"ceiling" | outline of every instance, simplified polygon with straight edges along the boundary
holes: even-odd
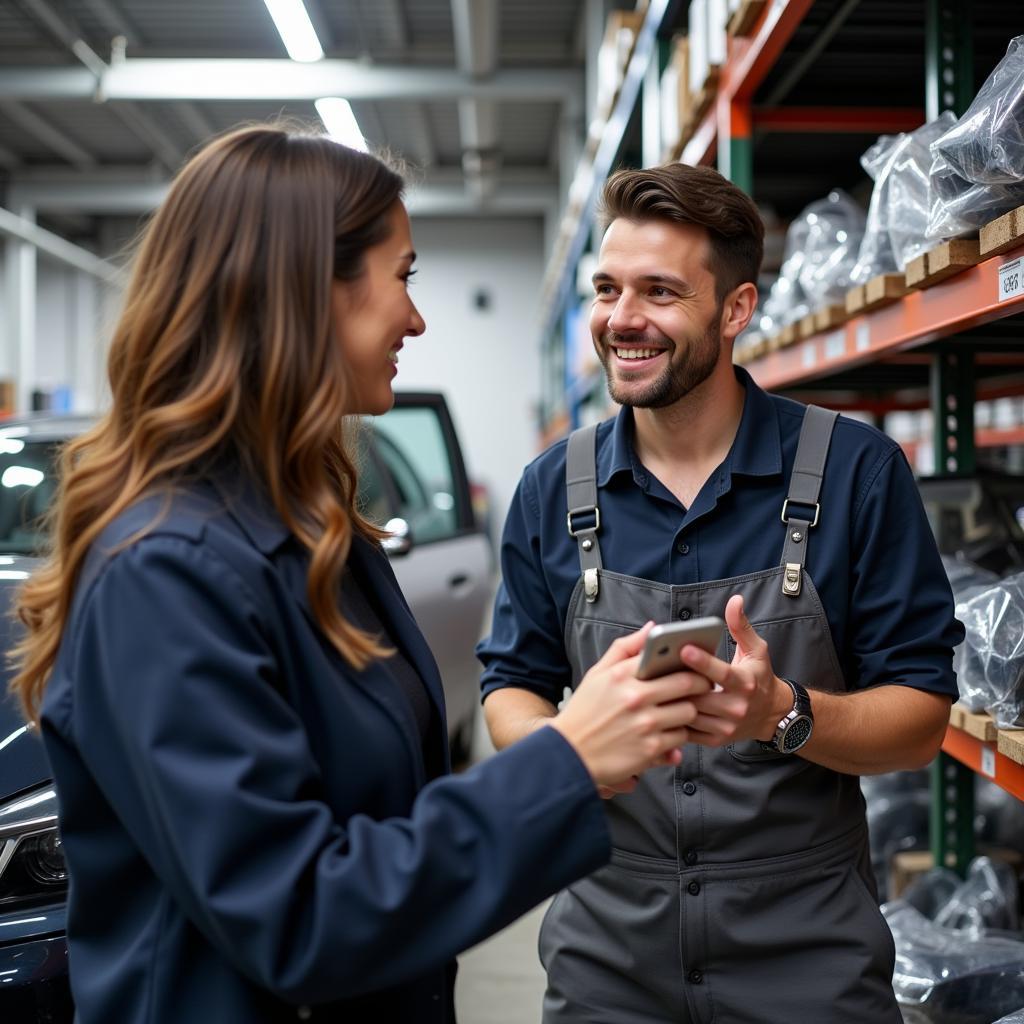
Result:
[[[102,249],[103,228],[112,222],[133,220],[157,203],[174,169],[204,140],[237,124],[285,115],[319,125],[312,101],[322,95],[345,95],[370,146],[386,148],[416,165],[410,207],[421,215],[497,214],[542,216],[558,209],[563,123],[583,126],[585,0],[304,0],[326,57],[313,65],[290,61],[263,0],[0,0],[0,207],[28,212],[66,237]]]

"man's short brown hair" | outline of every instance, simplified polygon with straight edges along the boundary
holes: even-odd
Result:
[[[605,183],[600,206],[600,216],[605,229],[615,219],[622,218],[634,221],[658,220],[694,225],[706,229],[710,242],[709,271],[716,280],[716,294],[719,301],[734,288],[747,281],[756,284],[763,256],[764,225],[756,206],[750,197],[715,170],[707,167],[675,163],[646,169],[618,171]]]

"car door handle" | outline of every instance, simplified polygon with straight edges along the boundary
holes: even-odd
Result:
[[[472,589],[472,577],[466,573],[457,573],[449,578],[448,583],[450,590],[461,596]]]

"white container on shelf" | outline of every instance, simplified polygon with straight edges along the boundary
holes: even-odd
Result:
[[[708,19],[708,62],[710,67],[721,67],[725,64],[727,56],[727,28],[729,20],[729,9],[727,0],[709,0]]]
[[[703,89],[708,73],[709,66],[708,53],[708,0],[691,0],[689,11],[689,85],[691,93],[696,94]]]

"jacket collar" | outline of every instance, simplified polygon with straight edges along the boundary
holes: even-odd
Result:
[[[363,671],[357,671],[347,664],[322,632],[310,602],[307,588],[309,556],[278,515],[265,491],[254,482],[236,479],[216,484],[230,515],[258,550],[268,557],[333,659],[346,676],[385,708],[397,722],[409,746],[418,787],[426,782],[423,752],[411,708],[388,671],[386,661],[371,662]],[[382,622],[389,636],[386,642],[395,645],[405,656],[424,683],[444,733],[445,709],[442,681],[435,660],[400,589],[389,561],[381,548],[358,536],[353,538],[349,556],[349,567],[373,590]],[[448,766],[446,733],[443,738],[445,770]]]

